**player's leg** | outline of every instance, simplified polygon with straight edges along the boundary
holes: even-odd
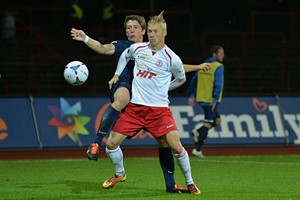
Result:
[[[125,87],[120,87],[115,91],[114,96],[114,100],[111,105],[107,108],[103,115],[101,119],[101,122],[99,126],[97,134],[98,138],[96,141],[100,146],[101,144],[103,139],[111,129],[112,127],[115,123],[118,117],[120,112],[124,109],[129,102],[130,100],[130,94],[127,88]]]
[[[112,131],[109,136],[106,143],[106,153],[115,167],[115,174],[110,178],[105,181],[102,185],[103,188],[106,189],[112,188],[117,182],[123,182],[125,181],[127,177],[123,163],[123,154],[120,145],[125,138],[126,140],[126,135],[124,135]]]
[[[106,149],[107,155],[111,160],[115,167],[116,172],[112,177],[104,182],[102,186],[106,189],[113,187],[117,182],[125,181],[126,177],[125,170],[123,164],[123,154],[120,145],[124,139],[134,137],[139,131],[143,129],[143,125],[140,120],[136,113],[144,113],[143,111],[141,112],[139,106],[135,106],[130,103],[125,110],[125,111],[121,113],[118,119],[112,128],[112,130],[106,142]]]
[[[171,149],[167,143],[164,140],[160,139],[156,139],[158,143],[159,149],[159,159],[161,168],[163,172],[166,187],[166,191],[172,193],[183,193],[187,191],[183,188],[183,187],[178,184],[176,184],[174,176],[175,169],[174,162],[173,154]]]
[[[168,108],[152,108],[148,115],[148,119],[152,119],[145,122],[148,122],[146,127],[154,136],[163,140],[167,144],[168,144],[175,154],[174,155],[185,178],[187,183],[189,192],[195,194],[199,194],[200,190],[196,186],[193,181],[191,174],[191,170],[189,158],[188,154],[181,144],[176,124],[172,116],[171,110]]]
[[[197,140],[195,143],[195,147],[192,152],[193,155],[200,158],[204,158],[205,156],[203,155],[202,148],[205,141],[207,137],[209,129],[211,129],[213,126],[215,118],[217,112],[213,111],[215,112],[212,111],[210,106],[203,106],[204,114],[205,117],[203,126],[196,130],[197,132]]]
[[[190,193],[194,194],[198,194],[202,193],[200,191],[194,183],[192,178],[190,162],[188,153],[182,145],[179,137],[178,131],[171,131],[163,137],[164,139],[170,146],[174,152],[174,155],[181,170],[185,178],[188,189]]]
[[[213,126],[217,126],[221,124],[221,117],[219,113],[220,112],[217,112],[215,121],[215,125]]]
[[[212,127],[210,123],[206,123],[206,121],[201,128],[197,129],[198,136],[198,140],[195,144],[195,148],[193,149],[192,154],[197,157],[203,158],[205,157],[202,152],[202,148],[206,138],[207,138],[208,132],[211,127]]]
[[[130,98],[130,94],[129,90],[125,87],[118,87],[114,93],[113,100],[112,104],[106,109],[101,119],[101,120],[97,133],[95,140],[92,142],[87,151],[87,157],[91,160],[96,160],[98,159],[99,147],[100,147],[104,137],[108,134],[112,127],[115,123],[120,113],[126,106],[129,102]]]

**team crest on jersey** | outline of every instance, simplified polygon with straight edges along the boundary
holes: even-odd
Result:
[[[156,61],[155,65],[159,67],[161,67],[163,63],[161,60],[157,60],[159,61]]]

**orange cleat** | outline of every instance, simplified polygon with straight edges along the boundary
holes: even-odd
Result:
[[[96,143],[91,143],[89,147],[88,148],[87,152],[86,153],[89,160],[93,160],[97,161],[98,160],[99,150],[99,145]]]
[[[113,187],[116,183],[120,182],[124,182],[127,178],[127,174],[126,174],[123,176],[117,176],[116,174],[109,179],[105,181],[102,185],[103,188],[105,189],[109,189]]]
[[[187,186],[189,193],[194,194],[201,194],[201,192],[197,187],[195,184],[189,184],[191,185],[187,185]]]
[[[174,187],[173,191],[170,193],[189,193],[189,191],[188,190],[183,188],[181,185],[177,184],[175,184]]]

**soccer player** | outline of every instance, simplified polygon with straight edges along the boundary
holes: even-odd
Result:
[[[92,142],[87,151],[87,157],[91,160],[98,160],[99,149],[103,139],[109,132],[118,117],[120,112],[126,107],[130,99],[133,65],[134,65],[132,61],[128,63],[126,68],[119,77],[119,81],[111,87],[110,96],[112,103],[107,109],[103,115],[95,140]],[[74,28],[71,29],[71,35],[74,40],[83,41],[90,48],[96,52],[103,55],[115,55],[119,60],[119,57],[124,50],[135,42],[142,42],[146,27],[146,23],[144,17],[136,15],[128,15],[124,21],[124,26],[127,38],[127,40],[117,40],[108,44],[101,44],[100,42],[88,37],[82,30],[78,30]],[[161,168],[162,168],[165,180],[167,192],[182,192],[183,188],[179,185],[175,184],[174,175],[174,162],[172,152],[169,146],[162,141],[159,141],[159,157]],[[199,69],[207,70],[211,67],[206,62],[199,65],[184,65],[187,72],[192,71],[201,70]]]
[[[103,139],[110,130],[117,119],[120,113],[126,106],[129,102],[131,94],[132,70],[133,70],[134,62],[130,61],[125,69],[120,76],[120,81],[113,85],[110,91],[110,97],[112,104],[108,107],[104,113],[94,141],[92,142],[87,151],[87,157],[91,160],[98,160],[99,148]],[[82,41],[90,48],[99,54],[108,55],[115,55],[119,60],[119,57],[126,48],[137,42],[142,42],[146,27],[146,23],[144,17],[136,15],[130,15],[125,17],[124,26],[126,32],[127,40],[117,40],[108,44],[103,44],[87,36],[83,31],[72,28],[71,31],[71,35],[74,40]],[[181,192],[185,190],[180,185],[175,183],[174,176],[174,162],[172,153],[170,147],[166,144],[159,142],[159,152],[160,164],[164,174],[167,192]]]
[[[192,178],[189,157],[187,152],[181,144],[178,131],[169,106],[168,91],[176,88],[183,84],[186,80],[184,68],[181,60],[165,43],[165,38],[167,34],[167,25],[163,17],[164,10],[157,16],[151,17],[148,23],[147,32],[149,43],[136,43],[132,45],[124,51],[119,60],[116,73],[111,82],[118,82],[118,77],[126,67],[128,61],[133,59],[135,63],[133,75],[132,90],[132,97],[124,112],[121,113],[108,138],[106,144],[106,153],[111,160],[115,167],[116,171],[114,175],[103,183],[102,187],[106,189],[112,188],[118,182],[122,182],[127,177],[123,163],[123,154],[120,145],[124,139],[132,137],[137,134],[140,130],[144,129],[150,132],[159,140],[163,141],[168,144],[172,149],[186,180],[188,191],[193,194],[200,194],[201,192],[194,183]],[[175,78],[171,81],[172,75]]]
[[[196,130],[192,130],[192,137],[195,144],[195,148],[193,149],[192,154],[197,157],[201,158],[205,157],[202,151],[202,147],[210,129],[221,123],[221,119],[220,115],[218,111],[218,106],[222,99],[223,84],[224,72],[224,67],[222,63],[224,58],[224,51],[223,47],[217,45],[211,46],[210,53],[211,57],[204,61],[211,64],[211,71],[197,71],[191,80],[188,91],[189,98],[188,101],[189,105],[194,106],[196,100],[199,105],[203,109],[204,113],[204,122],[203,126]]]

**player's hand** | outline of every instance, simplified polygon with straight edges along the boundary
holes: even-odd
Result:
[[[203,70],[205,72],[211,71],[211,65],[208,63],[203,63],[199,65],[199,70]]]
[[[196,98],[192,97],[188,99],[188,103],[190,106],[194,106],[195,104],[195,99]]]
[[[108,82],[109,86],[109,89],[111,89],[113,84],[115,84],[119,79],[119,75],[115,74],[112,79]]]
[[[71,34],[72,39],[75,40],[79,41],[83,41],[86,36],[86,35],[82,30],[78,30],[74,28],[72,28],[70,32]]]
[[[214,112],[216,105],[216,103],[212,103],[211,105],[210,103],[211,109],[211,111]]]

